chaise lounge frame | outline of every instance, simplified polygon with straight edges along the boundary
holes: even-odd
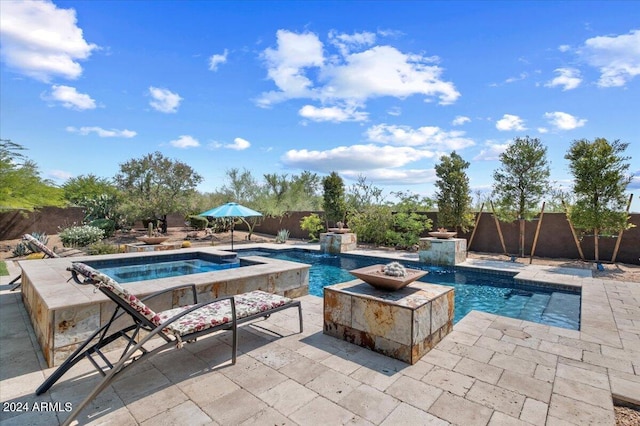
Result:
[[[45,257],[54,258],[59,258],[60,256],[55,253],[44,244],[33,236],[29,234],[25,234],[22,239],[32,245],[38,248],[40,252],[44,253]],[[22,274],[20,274],[9,283],[10,286],[18,281],[21,281],[11,288],[10,291],[14,291],[21,287],[21,282]]]
[[[76,262],[68,269],[77,284],[92,284],[116,304],[116,308],[109,321],[95,332],[71,354],[67,360],[46,380],[36,389],[36,395],[41,395],[57,382],[64,374],[82,359],[87,358],[103,378],[83,401],[70,415],[63,424],[68,426],[90,402],[108,386],[127,367],[173,347],[180,349],[184,343],[194,342],[197,338],[223,330],[230,330],[232,334],[231,365],[236,363],[238,342],[237,333],[238,325],[261,318],[267,318],[273,313],[290,308],[298,308],[300,334],[303,330],[303,323],[301,302],[258,290],[238,295],[222,297],[206,302],[198,303],[195,285],[191,284],[169,288],[140,299],[130,293],[111,278],[82,263]],[[144,303],[158,296],[179,289],[191,289],[194,304],[155,313]],[[112,363],[102,351],[104,347],[120,339],[124,340],[125,346],[116,362]],[[134,323],[119,329],[112,330],[113,325],[118,318],[128,315]],[[165,340],[164,344],[151,349],[144,348],[154,336]],[[194,326],[194,314],[199,322]]]

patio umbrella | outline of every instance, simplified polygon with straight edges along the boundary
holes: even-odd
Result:
[[[230,202],[199,214],[199,216],[218,218],[240,218],[262,216],[262,214],[252,209],[233,202]],[[233,251],[233,238],[234,224],[232,221],[231,232],[231,248]]]

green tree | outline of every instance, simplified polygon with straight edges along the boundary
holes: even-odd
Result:
[[[123,192],[123,198],[122,209],[126,217],[133,220],[161,220],[163,232],[166,232],[166,216],[171,213],[187,213],[192,211],[196,186],[203,180],[201,176],[185,163],[164,157],[159,151],[137,159],[133,159],[120,165],[120,172],[113,178],[117,188]]]
[[[493,174],[494,182],[492,195],[497,198],[497,206],[501,220],[519,220],[520,228],[519,236],[520,256],[524,256],[524,243],[525,221],[533,219],[542,198],[548,191],[550,171],[548,162],[546,157],[547,149],[538,138],[515,138],[513,143],[500,155],[501,166]]]
[[[227,201],[231,202],[232,201],[249,206],[249,204],[255,201],[256,197],[259,192],[260,188],[257,182],[249,170],[245,169],[241,171],[237,168],[233,168],[226,171],[226,178],[228,183],[223,186],[221,191],[226,195]]]
[[[84,201],[87,199],[92,199],[101,195],[118,196],[118,190],[114,184],[110,180],[110,179],[98,177],[92,174],[69,178],[62,186],[65,199],[69,201],[72,204],[82,206]]]
[[[631,227],[625,210],[626,198],[625,191],[631,180],[631,176],[627,174],[630,157],[623,155],[629,144],[616,140],[610,143],[605,138],[596,138],[593,142],[583,139],[574,141],[565,157],[570,162],[569,167],[574,179],[574,185],[573,189],[576,199],[570,207],[569,214],[570,219],[575,228],[585,231],[593,231],[594,238],[595,260],[599,261],[599,251],[598,240],[600,235],[612,235]]]
[[[474,224],[471,208],[472,199],[470,190],[469,181],[466,171],[470,164],[469,162],[465,161],[454,150],[450,156],[445,155],[440,158],[440,163],[435,166],[436,175],[438,179],[435,184],[437,189],[436,194],[436,200],[438,208],[438,213],[437,215],[439,226],[449,228],[453,228],[457,231],[467,232],[469,228]]]
[[[54,185],[51,181],[41,178],[36,163],[22,154],[26,148],[7,139],[0,139],[0,210],[23,209],[30,210],[46,206],[65,206],[62,190]]]
[[[344,182],[340,176],[335,172],[331,172],[330,176],[325,176],[322,181],[323,187],[323,205],[326,221],[335,223],[346,219],[346,208]]]
[[[432,220],[425,215],[432,207],[432,201],[425,197],[421,197],[417,194],[401,192],[395,192],[392,194],[400,200],[393,208],[394,212],[392,216],[392,226],[387,231],[386,244],[400,248],[405,249],[411,248],[419,243],[420,235],[425,231],[432,229]]]

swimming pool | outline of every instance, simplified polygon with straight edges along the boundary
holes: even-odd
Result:
[[[563,289],[535,287],[517,283],[512,276],[478,272],[449,267],[429,266],[419,262],[401,261],[407,267],[430,271],[418,281],[451,286],[455,287],[455,313],[454,322],[458,321],[472,310],[477,310],[549,325],[578,330],[580,322],[580,293]],[[262,256],[285,260],[300,262],[312,265],[309,274],[309,294],[322,297],[324,287],[330,285],[355,279],[348,271],[358,268],[390,261],[386,259],[348,254],[333,255],[299,249],[273,250],[262,249],[256,250],[237,250],[239,257],[252,256]]]

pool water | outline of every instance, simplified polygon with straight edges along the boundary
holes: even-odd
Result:
[[[580,293],[550,287],[546,288],[528,286],[517,283],[511,276],[483,273],[447,267],[429,266],[421,263],[401,261],[407,267],[430,271],[418,281],[451,286],[455,287],[455,312],[454,323],[461,319],[472,310],[477,310],[514,318],[555,326],[578,330],[580,322]],[[309,274],[309,294],[322,297],[323,287],[355,279],[348,271],[354,269],[391,261],[387,259],[346,254],[338,255],[325,254],[298,249],[276,251],[262,250],[237,250],[239,256],[262,256],[304,263],[312,265]]]
[[[226,269],[240,267],[239,262],[231,262],[219,263],[211,261],[199,259],[193,259],[191,260],[179,260],[137,265],[109,267],[105,267],[98,269],[103,273],[111,277],[120,283],[125,283],[178,276],[215,271]]]

